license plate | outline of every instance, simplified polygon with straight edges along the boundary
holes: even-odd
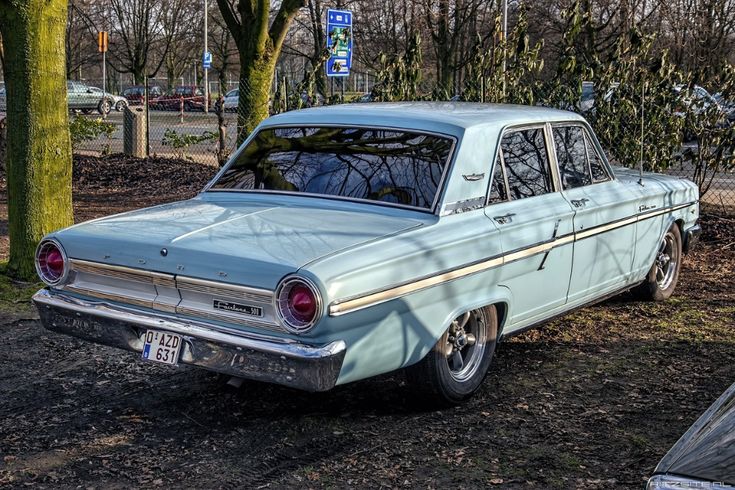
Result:
[[[143,359],[160,363],[174,365],[178,364],[179,355],[182,344],[182,336],[166,332],[153,330],[147,330],[144,341],[144,347],[142,355]]]

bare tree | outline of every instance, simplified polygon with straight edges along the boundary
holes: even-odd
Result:
[[[175,81],[181,77],[190,61],[200,56],[201,37],[200,30],[192,28],[190,20],[195,19],[202,19],[203,14],[201,1],[183,0],[169,0],[161,3],[160,22],[160,38],[156,45],[157,55],[165,64],[166,74],[169,88],[175,85]]]
[[[146,75],[155,76],[163,64],[173,41],[172,33],[165,30],[167,15],[175,18],[177,26],[185,22],[179,12],[182,2],[175,0],[110,0],[107,8],[112,24],[110,40],[110,60],[113,67],[118,73],[131,73],[136,84],[142,84]]]
[[[69,2],[66,30],[65,44],[66,50],[66,66],[67,78],[73,78],[73,74],[86,67],[98,62],[97,44],[96,46],[97,32],[101,29],[96,26],[94,20],[90,14],[91,10],[89,0],[74,0]]]

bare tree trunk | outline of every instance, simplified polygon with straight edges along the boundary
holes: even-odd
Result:
[[[7,130],[7,125],[5,117],[1,117],[0,120],[0,168],[4,174],[6,172],[6,152]]]
[[[73,221],[71,183],[72,171],[66,95],[65,46],[65,30],[67,15],[67,0],[30,0],[9,2],[0,0],[0,27],[6,50],[4,65],[5,73],[8,134],[7,152],[8,206],[10,246],[9,272],[18,278],[34,278],[34,253],[36,245],[44,235],[56,229],[70,225]]]

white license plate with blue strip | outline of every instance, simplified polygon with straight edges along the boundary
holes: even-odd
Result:
[[[177,365],[183,340],[181,336],[167,332],[152,330],[147,330],[144,340],[144,347],[142,357],[145,360],[172,365]]]

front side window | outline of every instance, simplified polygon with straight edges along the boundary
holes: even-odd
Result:
[[[454,140],[448,137],[391,129],[344,127],[288,127],[284,128],[266,128],[259,131],[212,186],[209,190],[265,190],[304,193],[375,201],[431,209],[436,198],[443,174],[450,160]]]
[[[587,151],[593,182],[596,183],[611,180],[603,162],[602,158],[593,144],[588,134],[585,132]]]
[[[565,190],[588,185],[592,182],[587,162],[587,156],[584,129],[579,126],[570,126],[568,127],[555,127],[552,129],[562,185]]]
[[[501,141],[501,148],[507,176],[508,191],[512,199],[519,199],[536,196],[551,192],[553,189],[548,157],[545,143],[543,127],[533,129],[519,130],[507,133]]]

